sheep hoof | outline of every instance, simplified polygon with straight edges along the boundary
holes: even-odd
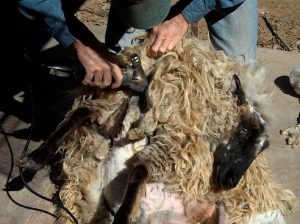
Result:
[[[300,145],[300,124],[296,124],[296,125],[291,126],[283,130],[280,130],[280,134],[286,136],[286,141],[287,145],[291,145],[292,149],[295,145]]]
[[[45,164],[42,164],[38,163],[31,158],[32,157],[27,156],[25,157],[19,161],[19,163],[15,164],[19,167],[24,168],[28,170],[38,171],[42,169],[44,165]]]
[[[22,170],[22,177],[21,174],[10,181],[4,186],[6,187],[1,190],[5,191],[17,191],[21,190],[25,187],[25,183],[26,184],[33,180],[34,177],[37,171],[28,170],[24,170],[23,172]]]

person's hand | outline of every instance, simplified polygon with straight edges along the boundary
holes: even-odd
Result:
[[[111,85],[111,88],[118,88],[121,84],[123,76],[120,67],[103,56],[103,51],[87,46],[79,40],[74,41],[74,46],[77,52],[77,55],[79,60],[85,69],[86,74],[82,82],[85,86],[86,85],[96,86],[100,88],[104,88]],[[113,78],[115,80],[112,85]]]
[[[183,37],[188,28],[188,23],[184,17],[180,14],[176,15],[177,16],[170,18],[172,19],[167,20],[153,28],[149,36],[149,47],[148,52],[149,56],[154,56],[163,54],[168,51],[172,50],[176,45]]]

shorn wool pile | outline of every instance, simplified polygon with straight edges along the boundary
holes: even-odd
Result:
[[[186,38],[172,51],[156,59],[149,59],[145,53],[145,45],[127,49],[123,52],[124,59],[134,52],[139,54],[150,84],[143,95],[126,89],[112,90],[83,89],[64,120],[43,147],[51,146],[55,153],[54,159],[50,162],[52,181],[56,184],[57,190],[55,197],[63,203],[81,223],[112,223],[115,214],[134,223],[204,223],[206,214],[202,214],[196,211],[203,204],[212,204],[223,209],[228,223],[247,223],[257,215],[270,211],[288,212],[294,207],[297,201],[293,193],[273,182],[270,177],[270,171],[262,152],[268,145],[266,130],[267,125],[268,105],[272,97],[264,91],[264,69],[256,64],[243,66],[219,51],[213,51],[194,38]],[[56,223],[73,223],[65,211],[58,208]]]

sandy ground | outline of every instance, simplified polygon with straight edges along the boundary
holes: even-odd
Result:
[[[267,17],[272,25],[274,30],[283,41],[288,45],[291,50],[300,52],[300,0],[259,0],[259,6],[260,12],[259,25],[260,29],[258,45],[264,47],[281,49],[269,30],[266,25],[262,17],[263,12]]]

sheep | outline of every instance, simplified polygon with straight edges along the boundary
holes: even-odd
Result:
[[[295,145],[300,145],[300,123],[293,125],[283,130],[280,130],[280,134],[285,136],[286,138],[286,143],[291,146],[293,149]]]
[[[286,143],[287,145],[291,145],[291,146],[293,149],[295,145],[300,145],[300,121],[298,120],[297,124],[290,126],[287,128],[283,130],[280,130],[280,134],[286,137]],[[290,85],[298,98],[299,98],[300,101],[300,66],[295,66],[290,73],[289,77],[289,81]],[[300,113],[299,115],[299,120],[300,118]]]
[[[40,151],[51,152],[52,157],[44,159],[51,168],[51,176],[58,189],[55,197],[63,203],[81,223],[148,223],[160,222],[171,223],[176,219],[184,223],[205,223],[205,214],[201,214],[199,207],[204,204],[213,204],[221,211],[226,212],[227,223],[246,223],[256,215],[272,210],[279,210],[284,213],[290,210],[297,202],[295,195],[291,191],[271,182],[270,171],[262,152],[268,145],[266,130],[268,124],[263,117],[269,112],[264,112],[261,106],[270,100],[263,88],[263,69],[256,64],[243,66],[220,51],[213,51],[205,45],[201,45],[196,39],[186,38],[172,51],[156,59],[147,58],[145,51],[146,45],[127,49],[124,53],[124,57],[134,52],[141,55],[143,68],[149,76],[150,83],[145,93],[141,94],[126,90],[110,90],[102,91],[95,89],[83,90],[81,96],[76,99],[66,118],[40,149],[22,161],[24,167],[40,162],[37,159]],[[155,209],[150,209],[149,195],[151,190],[158,189],[158,193],[177,204],[176,211],[168,202],[164,210],[153,205]],[[73,222],[66,213],[58,207],[56,224]],[[219,224],[224,217],[219,216]]]

